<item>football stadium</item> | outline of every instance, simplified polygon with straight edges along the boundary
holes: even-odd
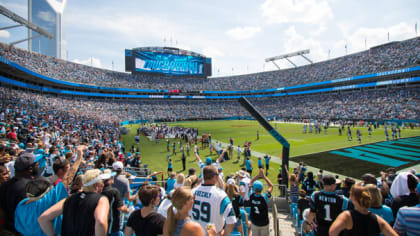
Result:
[[[0,5],[0,156],[0,235],[220,235],[224,236],[336,235],[420,235],[420,40],[415,22],[415,33],[406,34],[400,39],[383,41],[365,47],[349,53],[347,43],[344,54],[325,58],[317,59],[317,48],[304,48],[259,58],[269,69],[235,72],[233,67],[220,75],[221,54],[214,54],[201,48],[178,45],[172,38],[163,40],[164,44],[155,39],[118,49],[122,67],[95,66],[91,56],[88,62],[68,59],[70,54],[64,48],[64,23],[67,1],[25,0],[25,11],[10,2]],[[269,12],[266,5],[290,2],[267,0],[261,7]],[[136,29],[114,23],[118,28]],[[90,53],[103,54],[94,47]],[[154,16],[150,15],[144,19],[153,21]],[[26,33],[16,33],[17,27]]]

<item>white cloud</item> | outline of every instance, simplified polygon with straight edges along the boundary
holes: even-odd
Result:
[[[41,11],[38,13],[38,17],[43,20],[50,23],[55,23],[55,19],[54,15],[50,12],[46,11]]]
[[[95,67],[102,68],[102,67],[100,59],[93,57],[83,60],[75,59],[72,61],[79,64],[88,65],[86,66],[91,66]]]
[[[285,23],[296,22],[310,24],[322,24],[329,20],[329,19],[333,18],[332,10],[327,0],[266,0],[261,6],[263,17],[265,17],[268,23]]]
[[[413,31],[414,31],[412,26],[404,22],[389,27],[371,28],[366,28],[362,27],[352,34],[349,38],[350,46],[352,47],[352,51],[359,51],[365,49],[365,38],[366,40],[366,45],[368,48],[374,45],[377,45],[385,43],[388,41],[388,32],[389,34],[389,41],[396,41],[406,39],[414,36]]]
[[[0,38],[9,38],[10,37],[10,33],[8,31],[4,30],[0,30]]]
[[[305,56],[311,59],[318,61],[320,59],[326,58],[327,54],[322,48],[320,41],[318,41],[310,37],[306,37],[296,32],[295,26],[291,26],[284,32],[287,39],[285,43],[284,42],[285,53],[289,53],[301,50],[310,49],[310,54]],[[291,59],[294,61],[301,62],[301,64],[306,64],[309,63],[300,57],[296,57]]]
[[[345,55],[345,45],[347,45],[348,54],[365,50],[369,49],[370,47],[380,45],[388,42],[388,31],[389,33],[389,41],[397,41],[406,39],[414,36],[414,32],[412,24],[409,24],[405,22],[402,22],[395,25],[387,27],[382,27],[370,28],[362,27],[353,32],[350,31],[348,27],[343,24],[337,24],[344,34],[345,39],[338,41],[334,44],[333,50],[339,55]]]
[[[248,26],[246,27],[237,27],[227,30],[225,33],[227,36],[235,40],[245,40],[251,38],[257,33],[261,32],[261,28],[259,27],[252,27]]]
[[[207,57],[223,57],[224,55],[224,53],[220,50],[214,47],[207,47],[203,49],[203,54]]]

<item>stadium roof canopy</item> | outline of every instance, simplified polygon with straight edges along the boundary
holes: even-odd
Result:
[[[280,67],[275,63],[276,60],[285,59],[289,62],[295,67],[297,67],[297,65],[292,62],[288,57],[301,56],[305,59],[310,63],[313,64],[313,62],[305,56],[303,55],[305,54],[309,54],[310,52],[310,50],[308,49],[305,50],[303,50],[291,53],[281,55],[273,57],[272,57],[265,59],[265,62],[273,62],[273,63],[280,71]]]
[[[143,51],[147,51],[161,53],[166,53],[178,55],[185,55],[199,57],[205,57],[205,56],[199,53],[186,50],[178,48],[172,47],[154,47],[150,46],[152,47],[142,47],[134,48],[131,50]]]
[[[14,42],[10,43],[11,46],[28,40],[32,38],[41,37],[39,36],[44,36],[50,39],[54,38],[54,36],[46,30],[42,28],[39,26],[27,21],[27,20],[20,16],[14,13],[8,9],[1,5],[0,6],[0,14],[4,15],[5,16],[18,23],[18,25],[9,26],[0,28],[0,30],[3,30],[22,26],[26,26],[27,28],[32,30],[38,33],[38,35],[36,35],[30,38],[28,38]]]

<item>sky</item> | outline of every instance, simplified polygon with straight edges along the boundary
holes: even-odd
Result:
[[[170,46],[197,52],[212,58],[212,72],[214,77],[253,73],[278,69],[271,62],[265,63],[266,58],[302,50],[309,49],[311,53],[306,56],[314,62],[318,62],[365,50],[371,47],[393,41],[398,41],[416,37],[415,25],[420,23],[420,4],[418,0],[351,0],[235,0],[180,0],[176,1],[170,0],[147,1],[141,0],[68,0],[64,10],[64,44],[68,54],[66,60],[102,68],[125,71],[124,50],[137,47],[156,46]],[[0,42],[9,43],[27,37],[27,29],[22,27],[0,31]],[[27,0],[0,0],[0,5],[27,19]],[[17,24],[0,14],[0,28]],[[294,57],[289,59],[298,66],[309,63],[301,57]],[[280,60],[275,62],[283,69],[294,66],[285,60]],[[27,42],[15,45],[21,48],[27,49]]]

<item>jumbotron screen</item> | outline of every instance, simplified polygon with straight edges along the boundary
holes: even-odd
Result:
[[[126,71],[130,71],[133,73],[158,73],[173,76],[191,76],[206,77],[211,75],[211,59],[206,57],[191,55],[193,53],[182,50],[171,48],[173,50],[165,50],[165,48],[155,48],[155,51],[139,50],[126,50]]]

